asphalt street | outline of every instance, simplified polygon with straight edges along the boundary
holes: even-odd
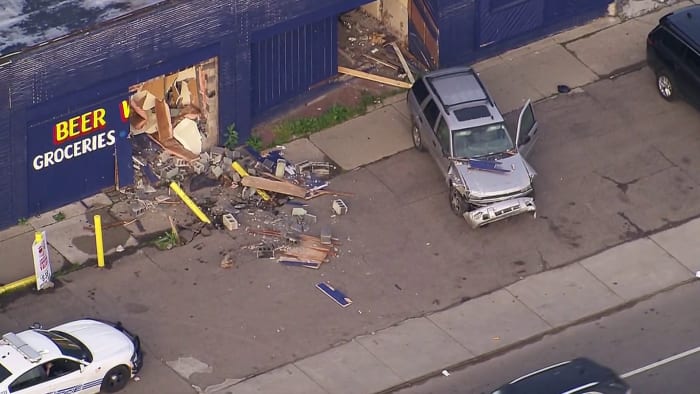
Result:
[[[698,390],[696,382],[697,366],[700,362],[700,324],[700,310],[695,306],[700,295],[700,282],[689,284],[655,296],[626,309],[587,323],[572,327],[507,353],[456,371],[448,371],[448,376],[441,376],[398,392],[400,394],[457,394],[475,394],[490,393],[500,385],[521,376],[553,364],[581,356],[586,356],[610,367],[625,377],[635,394],[696,394]],[[696,352],[684,358],[665,360],[689,350]],[[664,359],[661,365],[654,364]],[[648,370],[638,371],[648,366]]]
[[[666,103],[656,94],[652,72],[645,68],[614,79],[607,79],[585,86],[583,91],[538,102],[535,107],[541,135],[530,160],[540,175],[537,181],[538,218],[525,214],[475,231],[450,212],[446,189],[429,155],[410,150],[332,179],[332,189],[354,192],[348,216],[330,218],[330,198],[312,199],[310,212],[318,214],[319,222],[332,222],[334,235],[341,240],[340,255],[317,271],[281,266],[271,260],[261,260],[242,247],[259,241],[240,234],[218,232],[167,253],[150,248],[120,258],[107,274],[91,267],[58,279],[58,288],[41,295],[26,296],[3,306],[0,316],[0,331],[16,331],[37,320],[48,326],[87,315],[120,321],[140,335],[148,353],[142,378],[133,392],[157,391],[163,381],[172,393],[193,392],[192,384],[204,388],[260,373],[411,318],[443,309],[510,284],[526,276],[559,266],[700,215],[700,177],[696,171],[700,141],[699,112],[683,102]],[[341,308],[314,287],[320,281],[328,281],[354,301],[349,308]],[[235,268],[224,270],[218,264],[225,252],[233,252]],[[392,122],[387,128],[403,127]]]

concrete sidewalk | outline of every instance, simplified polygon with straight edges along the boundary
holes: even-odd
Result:
[[[628,303],[693,280],[700,267],[700,262],[696,257],[700,251],[700,245],[692,242],[700,230],[700,218],[672,229],[619,246],[567,266],[528,277],[505,288],[444,311],[413,319],[369,335],[356,338],[350,342],[311,357],[298,361],[216,392],[236,394],[277,392],[306,393],[360,394],[393,391],[410,382],[440,375],[442,371],[457,368],[475,358],[487,355],[618,308]]]

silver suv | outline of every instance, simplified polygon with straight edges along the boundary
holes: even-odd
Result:
[[[449,188],[449,202],[454,213],[463,217],[475,228],[525,212],[536,212],[533,183],[536,172],[525,160],[536,140],[537,124],[530,100],[521,110],[514,142],[507,130],[503,117],[475,72],[470,67],[459,67],[430,72],[415,82],[408,94],[407,100],[412,119],[412,135],[414,146],[421,151],[426,149],[431,153],[444,177]]]

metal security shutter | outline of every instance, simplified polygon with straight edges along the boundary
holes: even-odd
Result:
[[[253,117],[274,106],[306,90],[313,84],[337,74],[337,16],[333,15],[318,21],[300,25],[287,31],[253,41],[251,45],[251,110]]]
[[[477,13],[479,21],[478,48],[484,48],[517,37],[531,31],[538,29],[544,25],[545,4],[545,0],[480,0],[478,3],[478,9]]]

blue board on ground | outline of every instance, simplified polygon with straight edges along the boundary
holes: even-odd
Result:
[[[337,290],[331,286],[323,282],[316,284],[316,287],[331,298],[342,307],[348,307],[353,301],[347,297],[341,292]]]
[[[321,263],[317,262],[288,260],[278,260],[278,263],[289,266],[301,267],[317,269],[320,267]]]

